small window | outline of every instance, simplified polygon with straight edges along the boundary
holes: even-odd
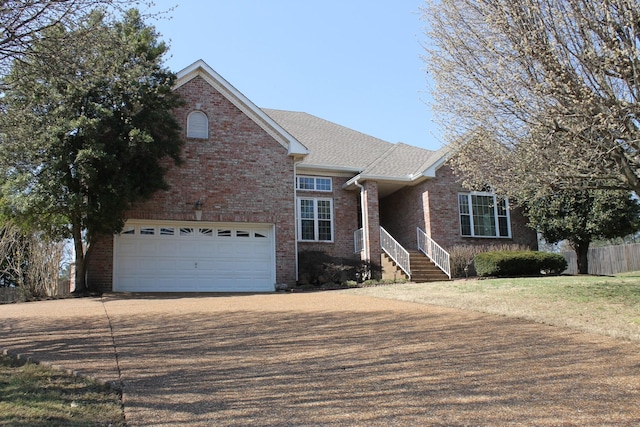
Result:
[[[173,236],[175,233],[175,229],[172,227],[161,227],[160,230],[160,235],[169,236]]]
[[[210,228],[200,228],[199,230],[199,234],[205,236],[212,236],[213,234],[213,230]]]
[[[154,235],[155,233],[155,228],[153,227],[147,227],[144,226],[140,227],[140,235]]]
[[[194,111],[190,113],[187,119],[187,137],[190,138],[204,139],[208,139],[208,118],[203,112],[199,111]]]
[[[236,233],[236,237],[250,237],[250,232],[248,231],[241,230],[237,230]]]
[[[315,182],[314,178],[308,177],[299,177],[298,180],[298,189],[305,190],[314,190],[315,188]]]
[[[189,227],[182,227],[184,228],[180,228],[179,233],[180,231],[180,236],[190,236],[194,234],[194,229]]]
[[[331,178],[325,177],[320,177],[300,176],[296,178],[297,190],[302,190],[328,192],[332,192],[332,182]]]
[[[135,234],[135,227],[131,226],[126,226],[128,227],[124,227],[120,234],[125,235],[131,235]]]
[[[267,236],[265,234],[257,232],[255,232],[254,237],[257,238],[266,238]]]
[[[217,231],[217,235],[220,237],[231,237],[231,230],[225,229],[220,229]]]
[[[331,179],[327,178],[316,178],[316,190],[319,191],[330,191],[332,190],[331,185]]]

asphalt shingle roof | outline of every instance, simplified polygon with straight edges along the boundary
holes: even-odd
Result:
[[[302,164],[329,166],[344,168],[349,168],[359,171],[363,170],[394,145],[393,144],[303,112],[297,112],[267,109],[262,110],[311,151]]]
[[[264,112],[311,151],[306,157],[300,166],[324,166],[335,168],[348,169],[371,176],[393,178],[411,178],[421,173],[440,159],[445,154],[443,150],[433,151],[420,148],[401,143],[394,144],[359,132],[303,112],[297,112],[268,109],[263,109]]]

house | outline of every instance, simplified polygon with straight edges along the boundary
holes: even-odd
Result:
[[[211,291],[220,292],[272,292],[277,284],[294,284],[298,277],[298,252],[315,249],[339,257],[358,257],[378,263],[389,255],[395,260],[385,268],[403,268],[415,281],[405,249],[416,252],[419,246],[446,272],[446,251],[457,245],[476,245],[499,242],[536,246],[536,234],[527,228],[523,218],[492,193],[471,193],[460,187],[447,164],[448,149],[432,151],[400,143],[390,143],[301,112],[260,109],[201,60],[179,72],[175,89],[185,100],[184,106],[174,111],[184,129],[183,163],[178,167],[167,162],[169,188],[128,212],[124,229],[117,236],[107,236],[94,243],[87,260],[89,287],[100,291],[181,292]]]

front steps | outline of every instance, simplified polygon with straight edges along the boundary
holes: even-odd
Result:
[[[447,281],[451,279],[441,270],[425,255],[421,252],[417,251],[411,251],[410,256],[411,279],[389,258],[387,254],[383,252],[382,257],[383,279],[398,279],[403,278],[417,283],[441,281]]]

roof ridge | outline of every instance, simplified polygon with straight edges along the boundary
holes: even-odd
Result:
[[[362,173],[366,175],[367,171],[374,168],[381,163],[387,158],[395,151],[398,149],[400,143],[396,144],[391,144],[393,145],[383,153],[372,162],[364,168],[363,172]]]
[[[352,133],[355,133],[363,136],[369,139],[374,139],[378,141],[393,145],[397,145],[397,144],[363,132],[346,126],[313,114],[303,111],[277,109],[261,108],[264,112],[269,111],[290,113],[301,114],[305,115],[316,120],[318,120],[340,128]]]

